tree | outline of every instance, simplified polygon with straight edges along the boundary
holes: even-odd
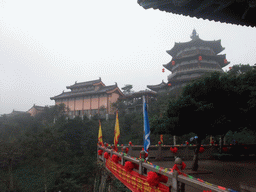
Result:
[[[22,157],[24,150],[21,146],[19,141],[18,140],[14,138],[15,139],[9,140],[10,141],[4,140],[0,141],[0,156],[1,166],[3,170],[7,169],[8,181],[9,181],[7,185],[9,189],[10,192],[14,192],[15,188],[14,183],[13,169],[16,168],[19,163],[19,161]]]
[[[255,68],[255,63],[254,66],[250,66],[248,63],[247,65],[241,64],[236,64],[238,65],[233,65],[231,69],[227,72],[227,74],[232,75],[238,75],[243,74],[249,71],[250,71]]]
[[[122,88],[121,89],[123,90],[124,94],[130,94],[133,87],[132,85],[128,84],[127,84]]]
[[[22,145],[24,149],[26,149],[25,153],[26,155],[26,162],[32,165],[37,166],[41,166],[43,169],[43,174],[42,172],[43,177],[44,191],[47,192],[48,190],[48,185],[49,181],[47,180],[49,173],[55,169],[55,172],[63,162],[67,161],[68,157],[67,155],[71,153],[67,151],[69,151],[68,148],[69,148],[67,143],[61,138],[61,136],[60,132],[52,127],[46,127],[40,132],[35,134],[31,134],[27,133],[26,137],[23,141]],[[55,165],[60,164],[57,166]]]
[[[177,101],[170,103],[167,111],[162,119],[155,119],[152,128],[152,133],[164,134],[183,135],[192,131],[197,134],[198,138],[194,159],[193,170],[197,170],[198,166],[198,154],[202,139],[209,135],[222,135],[222,139],[231,127],[237,129],[244,125],[240,120],[241,117],[245,117],[245,112],[247,107],[246,103],[243,99],[245,96],[246,89],[242,92],[240,92],[242,85],[241,76],[230,76],[226,74],[222,74],[215,72],[209,76],[189,84],[184,89],[182,95]]]
[[[45,125],[53,124],[57,119],[59,119],[67,117],[66,112],[68,110],[65,105],[66,104],[60,103],[62,104],[52,106],[50,107],[46,106],[42,112],[37,114],[35,117],[36,120],[41,122]]]

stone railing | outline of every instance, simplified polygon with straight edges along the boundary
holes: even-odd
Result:
[[[230,191],[230,189],[205,182],[201,180],[196,179],[191,176],[185,174],[181,175],[179,175],[176,171],[176,170],[171,171],[170,169],[165,168],[154,165],[143,159],[132,158],[131,156],[121,152],[116,152],[112,149],[109,149],[105,147],[97,145],[97,149],[99,150],[103,150],[102,156],[97,153],[97,159],[103,162],[104,163],[106,163],[106,159],[104,157],[104,153],[106,152],[110,154],[110,158],[111,158],[113,154],[118,155],[121,159],[120,165],[124,166],[126,161],[129,161],[139,165],[138,173],[141,175],[147,176],[147,171],[151,171],[167,176],[169,181],[165,184],[169,187],[169,191],[172,192],[177,192],[179,191],[184,192],[186,187],[187,188],[192,188],[201,191],[205,190],[204,191],[219,192]],[[132,151],[136,153],[137,150]],[[138,153],[141,149],[140,145],[140,150],[138,150]],[[137,147],[136,145],[134,149],[136,148]],[[133,145],[132,148],[130,149],[133,149]]]
[[[174,159],[175,156],[177,156],[185,160],[192,160],[194,156],[194,152],[196,147],[195,145],[191,146],[190,145],[186,146],[182,146],[164,145],[159,145],[155,146],[150,146],[149,149],[149,159],[163,160],[164,159],[168,160],[169,159]],[[217,153],[218,151],[218,146],[214,146],[206,145],[201,147],[205,148],[204,149],[204,152],[200,154],[199,155],[199,159],[211,159],[213,153]],[[128,146],[129,149],[128,154],[129,155],[134,157],[138,157],[140,156],[140,152],[143,146],[141,145],[136,145],[134,146]],[[172,153],[172,150],[171,152],[170,147],[176,147],[178,150],[176,154]],[[122,146],[118,146],[120,153],[122,150],[121,151]]]
[[[175,145],[177,146],[171,145],[151,145],[149,148],[149,159],[160,160],[172,160],[176,155],[184,160],[192,160],[194,156],[194,152],[196,147],[196,145]],[[256,155],[256,144],[249,144],[245,145],[222,145],[224,146],[222,147],[228,151],[222,150],[223,153],[227,154],[240,156],[242,155],[247,156],[252,155]],[[219,153],[219,145],[203,145],[201,146],[205,149],[203,153],[199,153],[199,160],[213,159],[214,158],[213,154],[215,154]],[[135,157],[140,157],[140,153],[141,149],[145,146],[139,145],[134,145],[130,146],[125,146],[129,148],[128,155]],[[176,147],[178,150],[176,154],[172,153],[172,152],[169,147]],[[122,147],[124,146],[118,146],[118,151],[122,153]]]

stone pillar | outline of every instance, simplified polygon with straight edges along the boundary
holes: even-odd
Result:
[[[178,173],[175,169],[173,172],[172,183],[171,188],[171,192],[179,192],[178,186],[178,182],[177,177],[178,177]]]

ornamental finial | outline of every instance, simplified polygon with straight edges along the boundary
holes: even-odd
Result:
[[[189,37],[193,40],[199,39],[199,35],[197,33],[195,29],[194,29],[191,36]]]

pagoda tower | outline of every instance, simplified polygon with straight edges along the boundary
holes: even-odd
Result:
[[[168,70],[172,72],[168,77],[168,83],[163,82],[158,85],[148,85],[147,87],[157,92],[160,92],[166,90],[173,91],[184,86],[191,81],[199,78],[206,73],[217,71],[220,72],[224,72],[222,68],[226,66],[230,63],[226,59],[226,55],[217,55],[225,49],[221,45],[221,40],[213,41],[205,41],[199,38],[199,36],[194,28],[191,36],[190,36],[192,40],[188,42],[182,43],[176,43],[172,49],[166,52],[171,56],[172,56],[172,60],[168,63],[163,66]]]

